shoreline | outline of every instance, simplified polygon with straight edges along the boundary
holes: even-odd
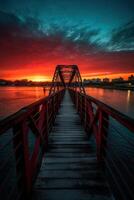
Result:
[[[127,87],[113,86],[99,86],[95,85],[97,86],[93,86],[89,85],[91,86],[83,86],[86,88],[100,88],[104,89],[117,90],[122,90],[126,91],[129,90],[134,92],[134,87]]]
[[[117,90],[121,90],[128,91],[126,90],[134,91],[134,85],[133,87],[129,87],[125,86],[126,87],[118,86],[108,86],[104,85],[106,86],[98,85],[89,85],[87,86],[87,85],[83,87],[85,88],[97,88],[108,89],[113,90],[111,89]],[[14,87],[12,88],[19,87],[28,87],[26,88],[30,87],[28,88],[33,87],[40,87],[44,88],[44,86],[37,86],[33,85],[29,86],[19,85],[21,86],[17,85],[15,86],[11,85],[7,85],[3,86],[5,85],[0,85],[0,87],[4,87],[2,88],[7,87]],[[49,85],[48,87],[45,88],[48,89],[49,89]]]

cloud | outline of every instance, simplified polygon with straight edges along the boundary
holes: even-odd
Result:
[[[93,43],[92,38],[97,36],[99,32],[98,30],[91,30],[87,27],[79,27],[78,25],[70,27],[66,26],[64,27],[60,27],[55,24],[51,24],[50,28],[43,29],[40,22],[32,18],[28,18],[22,19],[12,14],[0,12],[0,28],[1,52],[3,55],[3,64],[9,60],[10,66],[13,61],[12,57],[16,56],[16,58],[22,57],[30,57],[34,60],[39,58],[44,59],[48,59],[52,58],[54,59],[63,55],[64,53],[64,57],[72,58],[72,55],[77,56],[81,55],[82,56],[86,56],[97,51],[98,49],[98,44],[94,41]],[[27,59],[22,59],[21,62],[27,62]],[[10,59],[5,59],[8,58]]]
[[[22,19],[15,15],[11,13],[6,13],[2,11],[0,11],[0,29],[1,27],[0,37],[8,37],[6,36],[15,37],[36,37],[42,35],[42,33],[40,27],[39,21],[30,17],[23,19]]]
[[[109,45],[110,43],[110,48],[113,50],[121,50],[119,51],[128,50],[133,50],[134,52],[134,21],[130,21],[130,22],[117,29],[113,30],[111,39]]]
[[[83,71],[94,72],[98,71],[103,73],[107,70],[116,72],[120,70],[127,71],[132,71],[132,67],[134,67],[132,60],[134,53],[111,51],[107,48],[109,44],[106,45],[100,42],[99,35],[101,30],[97,29],[93,29],[87,26],[80,25],[70,26],[65,24],[64,26],[60,26],[56,24],[50,24],[50,26],[46,26],[40,21],[36,19],[32,18],[22,18],[10,13],[6,13],[1,11],[0,14],[0,61],[1,73],[5,74],[5,72],[15,73],[14,72],[16,69],[18,73],[33,73],[37,74],[38,72],[47,74],[52,72],[54,69],[48,66],[54,66],[60,63],[67,64],[78,64]],[[126,44],[127,37],[124,28],[120,34],[119,31],[115,31],[112,36],[110,43],[114,50],[118,48],[118,42],[120,46],[123,45],[123,41],[118,39],[121,33],[125,35],[124,38],[124,44]],[[127,27],[132,27],[132,24],[128,24]],[[131,35],[129,32],[129,36]]]

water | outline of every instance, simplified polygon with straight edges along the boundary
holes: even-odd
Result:
[[[129,116],[130,117],[134,118],[134,91],[126,90],[119,90],[111,89],[93,88],[86,88],[86,93],[109,105],[114,108],[123,113]]]
[[[0,87],[0,119],[1,119],[10,115],[17,111],[23,107],[28,105],[36,101],[45,96],[47,96],[48,92],[47,90],[44,94],[44,92],[42,87]]]
[[[12,114],[17,111],[23,107],[32,103],[45,96],[47,96],[48,92],[49,91],[46,91],[45,95],[42,87],[0,87],[0,119],[1,119],[8,116],[8,115]],[[134,118],[134,92],[132,91],[110,90],[108,89],[94,88],[86,88],[86,92],[91,96],[92,96],[109,105],[129,116],[133,118]]]

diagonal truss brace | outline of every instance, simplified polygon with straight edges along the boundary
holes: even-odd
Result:
[[[54,76],[53,75],[52,83],[49,94],[50,95],[54,93],[58,90],[59,90],[60,87],[65,88],[71,87],[76,88],[82,93],[85,93],[85,90],[83,86],[81,75],[79,69],[77,65],[57,65],[55,69]]]

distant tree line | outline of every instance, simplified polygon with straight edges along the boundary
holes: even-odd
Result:
[[[25,79],[12,81],[10,80],[0,79],[0,86],[50,86],[51,84],[51,82],[46,81],[36,82],[38,81],[33,81]]]

